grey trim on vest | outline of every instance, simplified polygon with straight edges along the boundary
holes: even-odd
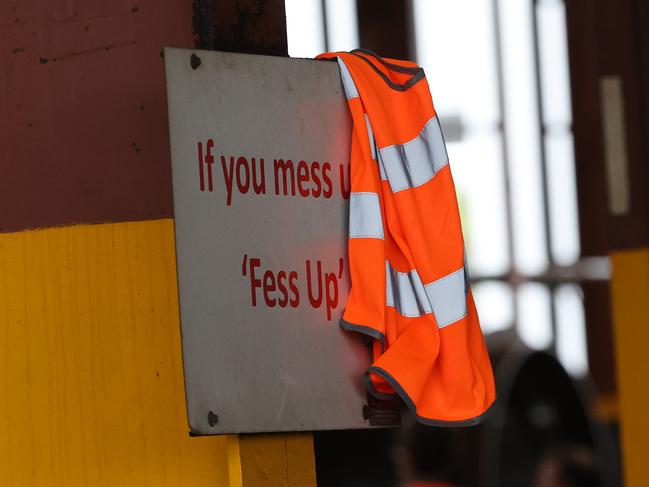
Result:
[[[465,420],[455,421],[439,420],[422,417],[418,414],[414,403],[407,393],[393,376],[383,369],[376,366],[370,366],[365,374],[374,373],[381,376],[389,383],[412,412],[418,422],[428,425],[435,426],[473,426],[482,422],[494,409],[495,401],[481,414],[475,417]]]
[[[383,80],[389,87],[397,91],[406,91],[426,76],[422,67],[406,67],[387,62],[373,52],[366,50],[357,49],[350,52],[360,59],[361,59],[371,67]],[[393,81],[374,65],[374,63],[358,53],[366,54],[373,57],[382,64],[392,70],[406,74],[412,74],[412,77],[404,83],[397,83]]]
[[[364,381],[367,389],[370,394],[374,397],[381,400],[394,400],[398,395],[396,392],[392,393],[384,393],[380,392],[375,388],[369,375],[367,372],[364,376]]]
[[[358,332],[380,341],[385,350],[385,335],[371,327],[363,325],[355,324],[349,322],[341,318],[339,325],[342,328],[348,331],[353,331]]]

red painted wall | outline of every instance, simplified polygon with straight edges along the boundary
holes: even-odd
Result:
[[[193,47],[192,2],[188,0],[9,0],[0,5],[0,173],[0,232],[73,223],[153,219],[172,216],[172,202],[164,70],[161,52],[164,46]]]

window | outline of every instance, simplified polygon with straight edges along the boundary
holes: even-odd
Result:
[[[460,206],[475,297],[485,334],[512,328],[529,347],[553,351],[572,375],[581,376],[588,371],[583,302],[579,283],[586,279],[608,278],[608,263],[594,258],[581,260],[571,119],[570,89],[564,0],[461,0],[447,1],[413,0],[413,22],[418,63],[424,67],[445,135]],[[289,52],[294,57],[311,57],[325,50],[348,50],[359,46],[355,2],[342,0],[286,0]]]

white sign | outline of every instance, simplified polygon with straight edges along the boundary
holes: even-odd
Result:
[[[336,62],[318,61],[166,48],[165,57],[170,128],[178,274],[187,405],[191,431],[197,434],[363,428],[368,425],[362,414],[366,396],[362,377],[370,361],[368,349],[357,335],[342,331],[338,325],[349,289],[346,241],[350,182],[348,169],[351,121]]]

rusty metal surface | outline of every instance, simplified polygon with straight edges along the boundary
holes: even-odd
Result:
[[[214,2],[214,0],[193,0],[193,20],[195,40],[195,47],[199,49],[215,49]]]
[[[395,1],[391,0],[357,0],[357,10],[360,45],[385,57],[400,59],[414,59],[416,52],[414,38],[414,30],[412,13],[413,9],[412,0]]]
[[[249,53],[280,56],[288,56],[285,7],[285,0],[198,0],[203,2],[208,1],[213,2],[214,26],[214,48],[223,51]]]
[[[171,184],[162,49],[164,45],[193,46],[192,5],[186,0],[82,1],[14,1],[2,2],[0,9],[0,175],[0,232],[74,223],[152,219],[172,216]]]

